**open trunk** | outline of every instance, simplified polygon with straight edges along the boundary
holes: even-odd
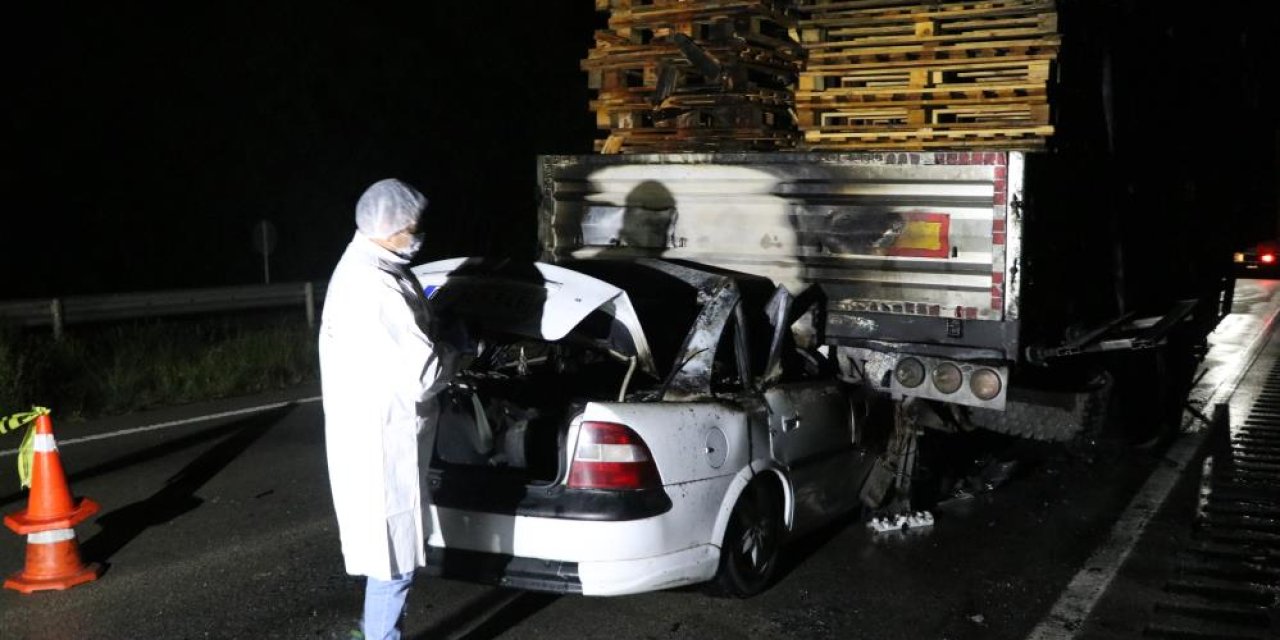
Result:
[[[698,310],[697,291],[654,270],[627,264],[598,264],[588,273],[537,263],[494,262],[474,259],[452,259],[414,268],[441,334],[460,335],[463,326],[475,357],[437,398],[439,414],[433,467],[468,477],[483,470],[487,483],[502,478],[505,484],[545,485],[554,483],[566,473],[569,428],[588,402],[657,399],[663,382],[659,371],[669,370],[684,337],[684,331],[657,331],[649,337],[641,329],[640,317],[662,316],[662,327],[688,327]]]
[[[590,400],[617,400],[624,385],[646,378],[636,392],[653,383],[651,377],[637,376],[629,360],[588,348],[527,340],[516,340],[487,345],[484,353],[441,394],[436,446],[436,466],[445,469],[458,466],[485,467],[533,484],[553,483],[564,474],[566,438],[572,422]]]

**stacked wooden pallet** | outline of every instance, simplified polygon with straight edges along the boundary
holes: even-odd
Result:
[[[789,34],[795,25],[782,0],[596,0],[596,9],[610,12],[607,29],[595,33],[595,46],[582,62],[590,87],[598,93],[591,104],[599,128],[608,131],[608,138],[596,142],[597,150],[606,153],[747,150],[768,150],[793,147],[797,137],[792,116],[793,88],[804,52]]]
[[[798,120],[806,148],[850,150],[953,148],[1038,148],[1053,131],[1046,88],[1060,42],[1054,0],[798,0],[802,16],[797,28],[808,58],[795,95]]]

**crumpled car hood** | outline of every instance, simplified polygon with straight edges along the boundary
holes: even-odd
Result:
[[[622,289],[587,275],[558,266],[537,262],[516,262],[475,258],[455,258],[431,262],[412,268],[433,310],[511,334],[549,341],[562,340],[596,310],[607,314],[630,339],[630,345],[614,340],[608,346],[625,356],[635,356],[639,367],[650,374],[658,375],[649,346],[631,301]]]

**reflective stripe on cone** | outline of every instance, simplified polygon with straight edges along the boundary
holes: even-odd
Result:
[[[74,529],[56,529],[29,534],[26,555],[26,563],[23,570],[13,575],[4,582],[4,588],[26,593],[45,590],[61,590],[98,579],[103,567],[95,563],[85,565],[81,561]]]

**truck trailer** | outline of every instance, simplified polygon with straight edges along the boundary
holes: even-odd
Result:
[[[1109,422],[1132,442],[1156,442],[1174,435],[1181,425],[1185,399],[1214,326],[1232,308],[1232,251],[1251,206],[1270,200],[1261,184],[1272,149],[1246,145],[1248,118],[1216,120],[1210,136],[1196,119],[1215,104],[1214,92],[1182,92],[1187,84],[1229,92],[1235,86],[1256,86],[1252,44],[1231,30],[1199,25],[1191,13],[1134,5],[1059,2],[1062,43],[1051,84],[1054,135],[1043,148],[1000,144],[913,150],[831,151],[801,148],[766,152],[725,149],[679,153],[549,155],[538,158],[540,253],[545,262],[656,257],[764,276],[800,295],[820,295],[825,304],[793,330],[821,341],[859,396],[892,401],[894,432],[880,485],[909,474],[915,434],[929,430],[962,431],[978,428],[1044,440],[1063,441],[1096,434]],[[1216,65],[1204,65],[1194,52],[1211,45],[1224,54]],[[1149,66],[1152,55],[1169,64]]]

